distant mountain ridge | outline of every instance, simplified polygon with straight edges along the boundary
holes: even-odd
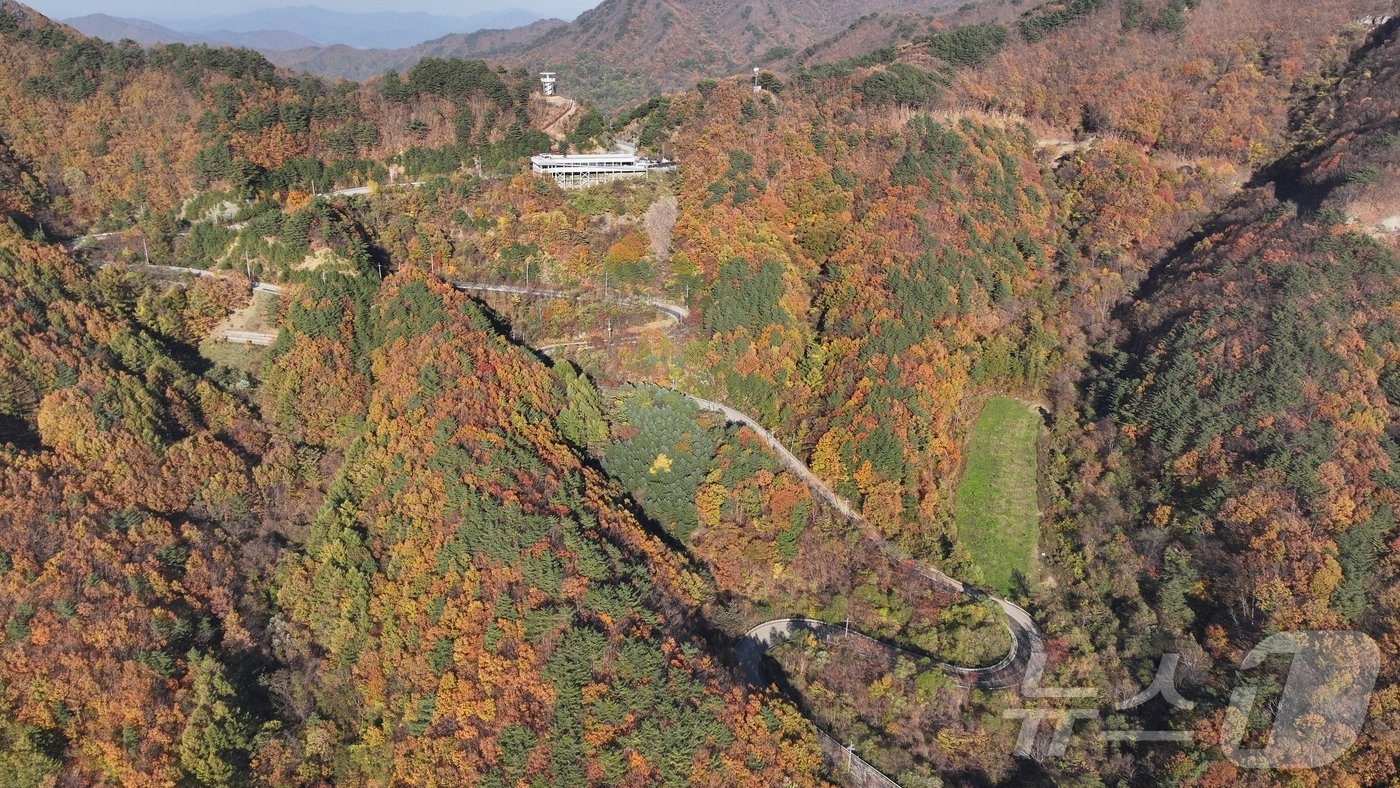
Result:
[[[336,11],[309,5],[256,10],[243,13],[186,18],[156,18],[151,21],[181,32],[200,32],[214,30],[245,32],[261,30],[287,30],[298,34],[319,45],[344,45],[357,48],[398,48],[409,47],[456,33],[469,33],[486,28],[507,28],[527,25],[539,19],[539,15],[527,10],[509,7],[459,16],[448,16],[417,12],[386,11],[361,13]]]
[[[568,25],[561,19],[540,19],[528,25],[501,29],[485,29],[463,34],[455,34],[424,42],[412,47],[359,49],[344,45],[316,46],[280,51],[263,51],[264,55],[277,65],[297,70],[303,70],[319,76],[363,80],[379,76],[392,69],[404,71],[425,57],[458,57],[471,59],[502,58]]]
[[[539,19],[538,14],[519,8],[480,12],[460,17],[396,11],[357,13],[334,11],[311,5],[257,10],[238,14],[172,19],[134,19],[95,13],[63,21],[86,35],[112,40],[127,38],[146,45],[161,43],[200,43],[254,48],[265,53],[319,47],[345,47],[357,49],[392,49],[407,48],[452,34],[468,34],[488,28],[524,28]]]
[[[859,5],[807,0],[767,0],[761,4],[745,0],[605,0],[570,22],[541,19],[528,27],[450,35],[405,49],[355,51],[339,48],[266,53],[273,63],[327,77],[366,79],[392,68],[402,70],[425,57],[485,58],[502,65],[560,72],[561,88],[607,109],[642,100],[660,90],[682,89],[700,79],[725,76],[761,65],[772,66],[867,21],[892,36],[899,25],[926,25],[928,16],[948,14],[959,8],[959,0],[870,0]]]
[[[171,36],[202,35],[205,42],[250,46],[280,66],[325,77],[367,80],[391,70],[406,71],[423,58],[489,59],[494,65],[560,72],[561,89],[608,111],[635,103],[661,91],[682,89],[701,79],[724,77],[760,66],[776,70],[887,45],[913,30],[928,30],[936,17],[955,16],[961,21],[998,11],[988,10],[969,15],[957,0],[871,0],[858,6],[811,0],[766,0],[761,5],[747,0],[604,0],[572,21],[536,18],[532,12],[510,9],[457,18],[415,13],[348,14],[307,5],[190,20],[143,22],[105,17],[103,28],[77,19],[68,22],[86,34],[112,39],[127,37],[146,43],[193,40]],[[257,40],[231,40],[234,35],[252,36]],[[266,31],[287,31],[284,37]]]
[[[265,51],[291,50],[317,45],[315,41],[299,34],[284,30],[261,30],[243,31],[217,30],[198,33],[181,32],[146,20],[115,17],[104,14],[93,14],[63,20],[67,24],[85,35],[112,41],[129,39],[143,45],[177,43],[256,48]]]

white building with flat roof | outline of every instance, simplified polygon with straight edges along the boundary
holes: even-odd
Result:
[[[566,188],[578,188],[625,178],[641,176],[653,172],[672,172],[676,167],[674,162],[653,160],[631,154],[618,153],[568,155],[551,153],[531,156],[531,172],[552,176],[560,186]]]

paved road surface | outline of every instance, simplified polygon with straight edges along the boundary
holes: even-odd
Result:
[[[578,293],[553,289],[504,284],[452,280],[448,280],[451,285],[459,290],[510,294],[555,299],[574,299],[579,297]],[[686,320],[690,314],[690,310],[685,306],[654,297],[644,296],[626,296],[618,299],[619,304],[648,306],[673,318],[678,322]]]
[[[317,196],[357,196],[368,195],[371,191],[371,187],[367,186],[357,186],[335,190],[328,192],[319,192]],[[417,187],[423,186],[427,182],[420,181],[398,184],[385,184],[379,187],[380,189],[394,188]]]
[[[833,490],[770,432],[750,416],[722,403],[679,392],[705,411],[719,413],[729,422],[744,425],[760,437],[779,458],[784,466],[804,481],[813,493],[852,522],[893,561],[908,566],[927,579],[951,591],[977,599],[989,599],[998,604],[1006,617],[1006,625],[1012,638],[1012,647],[1004,658],[995,665],[983,667],[962,667],[940,662],[943,669],[953,675],[966,678],[984,688],[1009,688],[1019,684],[1028,665],[1039,655],[1043,665],[1044,649],[1043,640],[1031,615],[1018,605],[973,588],[933,567],[918,562],[905,555],[858,513],[852,505]],[[749,680],[759,686],[765,685],[761,668],[762,655],[769,649],[804,632],[812,632],[820,637],[830,637],[834,631],[851,632],[846,626],[802,618],[784,618],[761,623],[747,633],[739,646],[741,668]],[[863,633],[851,633],[869,639]],[[898,648],[889,644],[881,644],[889,648]]]
[[[175,274],[190,275],[205,278],[234,278],[238,275],[233,271],[221,270],[213,270],[140,263],[126,263],[125,267],[135,269],[146,269]],[[280,294],[286,292],[286,286],[262,282],[253,282],[252,289],[257,292]],[[97,267],[107,267],[119,264],[113,261],[96,261]]]
[[[260,346],[270,346],[276,341],[278,334],[272,333],[230,329],[221,332],[217,332],[213,338],[219,341],[238,344],[248,344]]]
[[[1002,609],[1013,644],[1005,656],[994,665],[977,667],[958,666],[934,660],[944,672],[983,689],[1010,689],[1036,677],[1045,663],[1044,641],[1030,613],[1012,602],[985,593],[904,555],[770,432],[751,417],[722,403],[679,392],[702,410],[721,414],[729,422],[743,425],[762,438],[786,468],[803,480],[815,495],[862,529],[862,533],[897,563],[908,566],[930,581],[973,599],[991,599]],[[764,656],[769,649],[808,633],[824,641],[840,637],[855,637],[878,647],[917,658],[933,658],[929,655],[916,653],[866,635],[845,625],[802,617],[767,620],[751,628],[738,643],[736,657],[746,681],[757,688],[771,684],[764,670]],[[854,784],[898,786],[893,780],[855,754],[814,722],[825,753],[834,761],[848,764]]]

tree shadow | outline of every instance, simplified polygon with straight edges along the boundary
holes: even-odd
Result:
[[[16,415],[0,414],[0,444],[6,444],[22,451],[34,451],[42,448],[39,434],[35,424],[21,416]]]
[[[1020,599],[1027,599],[1031,597],[1032,590],[1030,581],[1026,573],[1019,569],[1012,569],[1008,587],[1008,596]]]

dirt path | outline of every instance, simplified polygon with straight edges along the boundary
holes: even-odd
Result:
[[[562,141],[568,132],[562,128],[567,121],[577,114],[579,106],[576,101],[555,95],[543,98],[547,103],[554,107],[564,106],[563,111],[540,130],[555,141]]]

